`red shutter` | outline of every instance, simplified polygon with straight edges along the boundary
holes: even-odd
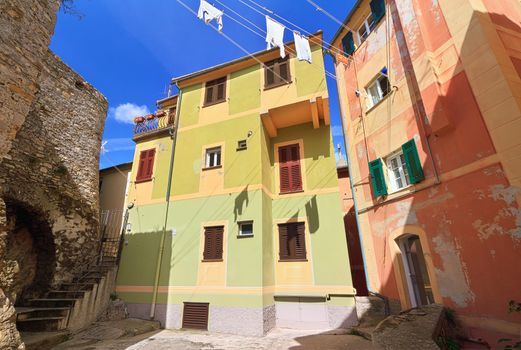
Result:
[[[153,167],[155,156],[155,149],[151,149],[149,150],[141,151],[140,156],[138,167],[138,172],[136,177],[136,181],[142,181],[151,180],[153,172]]]
[[[280,186],[280,192],[282,193],[302,191],[302,181],[300,161],[299,144],[294,144],[289,146],[279,147]]]

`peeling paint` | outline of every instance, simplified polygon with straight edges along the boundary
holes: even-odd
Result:
[[[418,224],[418,219],[415,211],[411,209],[411,202],[401,202],[393,205],[396,213],[385,217],[382,221],[378,222],[373,222],[373,227],[376,235],[381,236],[385,235],[386,232],[391,232],[395,229],[407,225],[414,225]]]
[[[449,225],[451,222],[444,217],[439,223],[438,234],[431,240],[434,244],[434,249],[440,257],[442,261],[442,269],[435,268],[435,271],[439,286],[440,292],[443,297],[451,299],[454,303],[460,307],[465,307],[475,301],[475,295],[470,288],[470,283],[468,277],[466,265],[462,261],[455,241],[450,238],[450,230]]]
[[[358,159],[362,160],[365,156],[365,151],[363,145],[360,143],[358,143],[356,149],[357,147],[357,153]]]

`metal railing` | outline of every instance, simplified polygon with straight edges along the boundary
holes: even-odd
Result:
[[[145,133],[166,128],[174,124],[175,118],[175,112],[171,112],[167,113],[163,112],[144,116],[146,117],[137,118],[136,123],[134,127],[134,134],[136,135]]]

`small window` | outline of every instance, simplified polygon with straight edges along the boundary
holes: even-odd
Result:
[[[214,227],[205,227],[204,238],[204,242],[203,261],[219,261],[223,259],[223,242],[224,226],[216,226]]]
[[[366,39],[372,31],[374,28],[376,23],[375,22],[373,18],[373,15],[371,13],[364,21],[358,31],[359,41],[359,45],[361,45]]]
[[[387,158],[388,178],[389,176],[391,192],[394,192],[406,187],[411,184],[404,157],[403,153],[400,152]]]
[[[237,150],[243,150],[247,149],[247,141],[245,140],[239,140],[238,143]]]
[[[148,181],[152,179],[153,172],[153,168],[155,156],[155,149],[145,150],[140,152],[139,164],[138,165],[138,170],[136,178],[136,182],[141,182]]]
[[[301,261],[306,260],[305,230],[305,225],[303,222],[297,223],[278,224],[279,232],[279,256],[281,261]]]
[[[253,236],[253,221],[246,221],[244,222],[240,222],[238,223],[239,227],[239,235],[240,237],[244,237]]]
[[[270,88],[279,86],[291,83],[291,78],[288,58],[283,59],[279,58],[279,59],[268,62],[265,65],[265,88]]]
[[[384,75],[380,75],[377,79],[374,80],[371,84],[367,86],[366,90],[368,95],[368,109],[374,106],[382,100],[391,92],[390,85],[388,78]]]
[[[206,83],[205,100],[204,105],[206,106],[216,104],[225,101],[226,97],[226,76],[218,79],[213,80]]]
[[[206,154],[205,167],[208,168],[220,167],[221,165],[221,147],[214,147],[216,148],[211,148],[206,150]]]

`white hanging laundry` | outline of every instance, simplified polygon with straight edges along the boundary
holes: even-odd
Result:
[[[267,48],[270,49],[273,47],[279,47],[280,53],[281,58],[285,58],[286,54],[285,55],[284,40],[284,33],[285,27],[281,24],[272,19],[268,16],[266,16],[267,33],[266,40],[267,44]]]
[[[294,39],[297,57],[300,61],[307,61],[308,63],[312,63],[312,55],[310,45],[308,38],[301,35],[297,32],[294,32]]]
[[[222,18],[224,13],[213,6],[204,0],[201,0],[199,9],[198,14],[198,18],[202,20],[208,25],[212,20],[216,20],[218,24],[218,30],[221,31],[223,27],[223,22]]]

